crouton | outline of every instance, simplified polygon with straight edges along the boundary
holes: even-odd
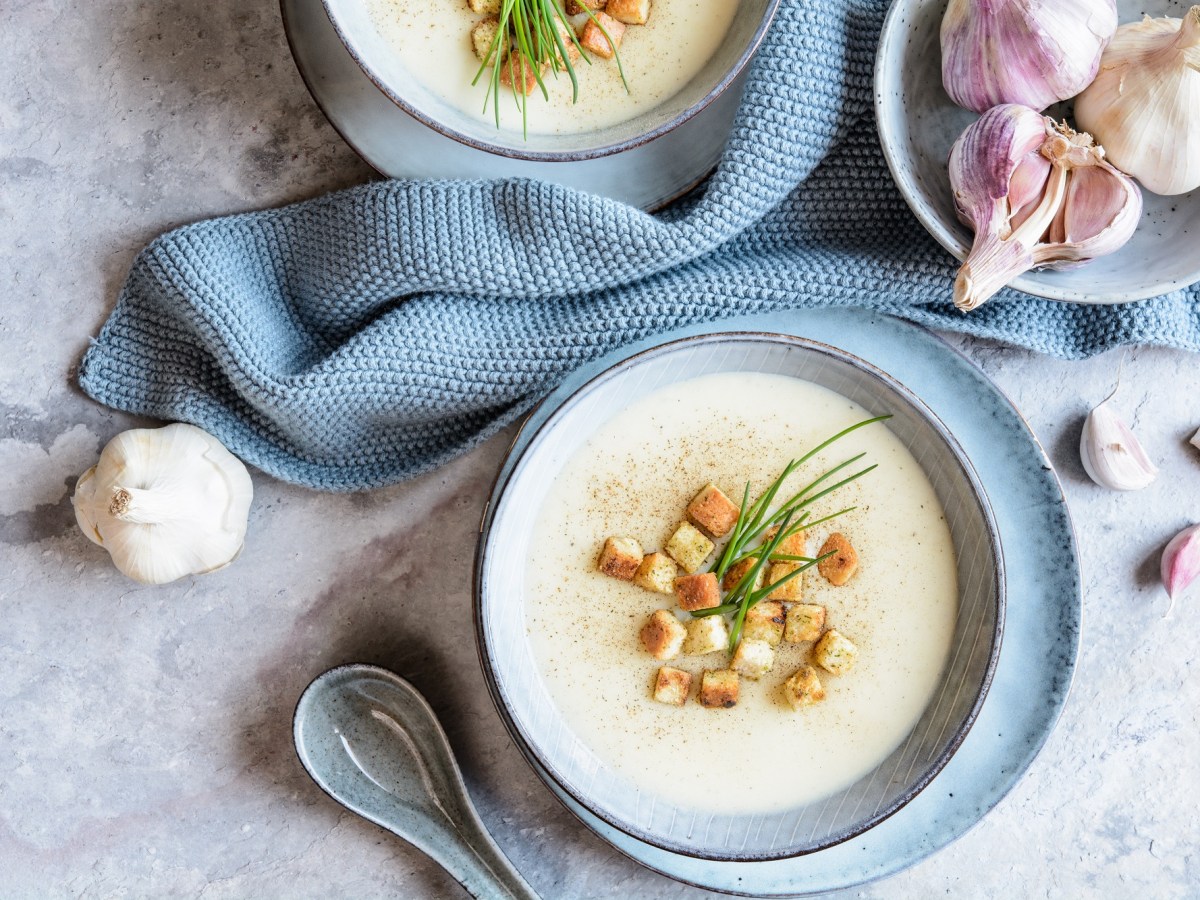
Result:
[[[688,631],[671,611],[660,609],[655,612],[643,627],[640,633],[641,640],[647,651],[658,660],[673,660],[680,652]]]
[[[757,558],[751,557],[730,567],[726,572],[722,581],[723,590],[729,591],[733,590],[741,580],[758,562]],[[756,590],[762,586],[764,578],[764,569],[760,569],[751,586],[751,590]]]
[[[674,582],[674,588],[680,608],[686,611],[691,611],[716,607],[720,605],[720,592],[715,573],[704,573],[677,577]]]
[[[806,552],[806,532],[801,528],[784,537],[774,552],[778,554],[804,556]],[[773,540],[778,531],[778,525],[768,530],[765,535],[764,541]],[[796,526],[789,526],[790,531]]]
[[[774,651],[770,644],[763,640],[749,639],[743,638],[738,645],[730,664],[730,668],[739,674],[755,680],[770,671],[774,662]]]
[[[568,0],[565,11],[569,15],[578,15],[588,10],[595,11],[604,9],[609,0]]]
[[[672,667],[664,666],[659,669],[656,675],[652,698],[660,702],[673,705],[682,706],[686,701],[689,693],[692,677],[690,673]]]
[[[626,581],[633,580],[643,560],[642,548],[634,538],[613,536],[606,539],[597,567],[603,574]]]
[[[782,642],[785,625],[785,611],[782,603],[778,601],[761,601],[750,608],[745,617],[742,635],[743,640],[761,640],[773,647]]]
[[[700,491],[687,507],[686,514],[693,522],[715,537],[722,537],[732,530],[738,519],[740,508],[718,488],[710,483]]]
[[[824,628],[826,619],[826,608],[820,605],[799,603],[791,606],[787,611],[784,635],[785,640],[792,643],[800,643],[818,640]]]
[[[697,656],[725,649],[728,644],[728,631],[724,618],[720,615],[711,615],[693,619],[687,625],[687,636],[683,648],[684,655]]]
[[[655,552],[646,555],[642,560],[633,578],[635,584],[647,590],[661,593],[670,594],[674,592],[674,580],[678,572],[677,564],[670,556],[661,552]]]
[[[505,58],[508,48],[506,43],[502,42],[496,55],[489,58],[499,27],[498,19],[493,16],[479,21],[472,29],[470,35],[475,54],[481,62],[490,62],[494,65]]]
[[[595,13],[595,18],[587,20],[580,38],[580,43],[584,49],[602,58],[611,59],[620,47],[626,27],[625,25],[602,12]]]
[[[805,665],[790,677],[783,685],[784,696],[794,711],[819,703],[825,699],[826,693],[820,682],[817,671],[811,666]]]
[[[512,51],[500,65],[500,84],[526,96],[532,95],[538,84],[538,75],[542,73],[528,59],[524,54]]]
[[[858,566],[858,555],[848,539],[840,533],[834,532],[825,542],[820,549],[818,557],[833,551],[834,555],[818,563],[818,572],[832,584],[838,586],[846,584],[856,573]]]
[[[567,60],[573,63],[579,59],[581,55],[580,49],[576,42],[577,36],[569,24],[556,17],[554,21],[555,28],[559,35],[566,52]],[[553,54],[561,60],[561,54],[555,46]]]
[[[467,4],[471,11],[477,14],[486,15],[494,15],[500,12],[503,0],[467,0]]]
[[[666,551],[687,573],[694,573],[702,566],[714,548],[714,544],[690,523],[682,522],[667,542]]]
[[[858,649],[852,642],[835,629],[830,629],[822,636],[813,649],[814,658],[820,666],[835,675],[844,675],[852,669],[857,659]]]
[[[724,670],[706,670],[703,674],[698,698],[701,705],[707,708],[731,708],[737,704],[739,697],[739,677],[736,672],[726,669]]]
[[[608,15],[628,25],[646,25],[650,11],[651,0],[608,0],[605,10]]]
[[[803,587],[802,583],[804,575],[800,574],[785,581],[768,595],[770,599],[793,602],[801,600],[803,595]],[[780,562],[771,564],[768,576],[767,583],[772,584],[782,581],[787,576],[801,568],[803,564],[795,562]]]

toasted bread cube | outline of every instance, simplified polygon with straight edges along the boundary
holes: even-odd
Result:
[[[608,0],[605,10],[607,14],[628,25],[646,25],[650,11],[651,0]]]
[[[813,649],[814,658],[820,666],[835,675],[844,675],[852,669],[857,659],[858,649],[852,642],[835,629],[830,629],[822,636]]]
[[[489,60],[495,38],[499,28],[499,23],[497,18],[493,16],[480,20],[472,29],[470,34],[474,53],[481,62],[491,62],[494,66],[498,60],[502,61],[507,54],[508,49],[506,43],[501,43],[497,54]]]
[[[619,48],[622,41],[626,26],[603,12],[595,13],[595,18],[587,20],[580,38],[580,43],[584,49],[602,58],[611,59]]]
[[[580,49],[576,42],[577,36],[569,24],[556,17],[554,21],[555,28],[560,37],[568,59],[572,63],[580,59],[581,53]],[[561,59],[561,55],[556,47],[553,53]]]
[[[700,491],[687,507],[686,514],[695,523],[715,537],[723,537],[732,530],[738,519],[740,508],[718,488],[710,483]]]
[[[730,567],[726,572],[722,582],[723,589],[727,591],[733,590],[741,580],[758,562],[757,558],[751,557]],[[765,569],[760,569],[751,586],[751,590],[756,590],[762,586],[765,575]]]
[[[818,563],[818,572],[832,584],[838,586],[846,584],[856,572],[858,567],[858,554],[844,534],[834,532],[825,542],[820,549],[818,557],[833,551],[834,555]]]
[[[674,592],[674,580],[679,571],[676,562],[667,554],[660,552],[654,552],[646,555],[637,569],[633,579],[635,584],[647,590],[661,593],[670,594]]]
[[[500,12],[503,0],[467,0],[467,4],[471,11],[477,14],[486,15],[494,15]]]
[[[806,532],[802,528],[784,537],[775,551],[776,554],[802,556],[806,555]],[[765,541],[773,540],[778,531],[777,526],[768,530],[765,535]],[[789,530],[795,526],[789,526]]]
[[[701,705],[707,708],[731,708],[737,704],[739,697],[739,677],[737,673],[728,669],[722,670],[706,670],[703,674],[698,698]]]
[[[668,554],[675,559],[686,572],[694,573],[702,566],[714,548],[714,544],[690,523],[682,522],[668,541],[665,549]]]
[[[588,10],[594,11],[604,9],[609,0],[568,0],[565,11],[569,15],[578,15]]]
[[[604,574],[626,581],[633,580],[643,560],[642,549],[639,543],[634,538],[612,536],[606,540],[599,559],[598,568]]]
[[[640,633],[641,641],[648,652],[658,660],[671,660],[679,655],[687,634],[686,628],[670,610],[659,609],[655,612],[643,627]]]
[[[803,573],[789,579],[769,594],[769,599],[793,602],[801,600],[803,595]],[[800,569],[803,564],[795,562],[771,563],[767,584],[775,584],[790,574]]]
[[[769,672],[773,665],[775,653],[771,645],[764,640],[750,639],[743,638],[738,645],[729,667],[741,675],[749,678],[756,679]]]
[[[692,679],[691,673],[671,667],[665,666],[659,669],[656,675],[652,698],[660,702],[680,706],[684,705],[687,699]]]
[[[532,94],[537,87],[537,77],[540,73],[524,54],[517,52],[513,52],[508,54],[506,59],[500,64],[500,84],[526,96]]]
[[[826,610],[823,605],[796,603],[787,610],[784,636],[785,640],[792,643],[799,643],[815,641],[820,637],[825,625],[826,617]]]
[[[785,625],[785,611],[782,603],[778,601],[761,601],[750,608],[746,615],[741,639],[761,640],[773,647],[782,642]]]
[[[799,710],[823,701],[826,697],[826,693],[820,682],[816,669],[806,664],[790,677],[783,685],[785,697],[793,710]]]
[[[703,573],[701,574],[682,576],[675,579],[674,588],[680,608],[689,612],[697,610],[716,607],[720,605],[720,592],[715,573]]]
[[[728,628],[722,615],[710,615],[692,619],[686,626],[688,634],[683,647],[684,654],[688,656],[697,656],[725,649],[728,644]]]

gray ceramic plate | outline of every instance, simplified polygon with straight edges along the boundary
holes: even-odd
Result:
[[[931,784],[892,817],[844,843],[802,856],[777,861],[737,862],[704,860],[673,853],[641,841],[604,822],[572,799],[545,771],[537,770],[549,787],[584,824],[627,856],[672,878],[723,892],[776,897],[799,896],[846,888],[889,875],[917,862],[964,834],[1014,786],[1044,744],[1066,701],[1078,656],[1083,601],[1075,540],[1062,491],[1046,456],[1016,409],[977,368],[924,329],[881,315],[850,309],[789,312],[722,322],[719,328],[778,331],[836,344],[895,375],[921,398],[957,437],[990,494],[997,526],[1005,548],[1005,575],[1009,593],[1021,601],[1007,606],[1004,643],[987,699],[963,745]],[[503,483],[534,432],[569,397],[595,375],[624,358],[669,338],[712,332],[716,326],[696,326],[613,353],[573,374],[535,411],[516,441],[498,482]]]
[[[959,259],[965,258],[972,236],[955,214],[946,165],[952,143],[977,116],[955,105],[942,88],[939,28],[948,0],[895,0],[885,23],[877,55],[875,78],[875,109],[881,140],[893,177],[913,212],[936,240]],[[1143,299],[1179,289],[1200,279],[1200,197],[1200,190],[1184,196],[1162,197],[1144,191],[1144,218],[1131,241],[1117,252],[1070,271],[1029,272],[1012,282],[1014,288],[1037,296],[1083,303],[1115,303]],[[1117,0],[1121,24],[1138,21],[1143,14],[1180,16],[1192,6],[1192,0]]]
[[[949,760],[973,723],[987,690],[1000,645],[1004,604],[1003,563],[990,509],[972,469],[952,436],[916,397],[888,375],[848,353],[825,344],[777,334],[724,332],[663,344],[621,362],[597,376],[565,400],[531,438],[512,471],[493,495],[491,520],[481,539],[477,570],[477,625],[485,671],[515,741],[570,795],[602,819],[642,841],[676,853],[725,860],[778,859],[811,852],[850,839],[896,812],[922,789]],[[822,385],[865,407],[871,414],[893,414],[887,425],[924,468],[945,511],[958,562],[959,614],[947,662],[929,704],[909,736],[877,767],[852,786],[815,803],[768,814],[728,814],[674,803],[626,779],[575,735],[555,705],[533,658],[525,623],[525,582],[534,524],[554,476],[598,427],[628,405],[630,396],[643,396],[661,387],[715,372],[761,372],[787,375]]]
[[[739,78],[704,110],[663,137],[617,155],[577,162],[548,163],[500,157],[468,146],[436,132],[406,114],[366,77],[339,39],[319,0],[280,0],[283,19],[292,53],[301,75],[320,108],[348,144],[382,175],[395,178],[452,178],[519,177],[552,181],[653,211],[688,192],[712,171],[724,150],[742,92],[744,76]]]

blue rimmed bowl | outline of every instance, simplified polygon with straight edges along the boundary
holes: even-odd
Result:
[[[552,411],[496,486],[484,518],[476,561],[475,608],[477,637],[483,670],[498,709],[517,745],[540,774],[602,820],[641,841],[679,854],[716,860],[766,860],[800,856],[848,840],[896,812],[933,780],[967,735],[987,693],[1000,649],[1004,617],[1005,587],[1002,551],[989,504],[972,466],[952,435],[923,403],[895,379],[853,355],[824,344],[786,335],[740,332],[685,338],[634,355],[592,379]],[[948,660],[930,702],[909,736],[876,769],[848,788],[817,803],[776,812],[724,814],[682,807],[637,787],[596,754],[570,728],[553,701],[528,641],[525,608],[526,569],[536,517],[556,475],[597,428],[625,407],[631,398],[700,375],[731,371],[782,374],[828,387],[876,414],[892,413],[888,427],[910,450],[928,476],[943,507],[956,553],[959,591],[958,615]]]

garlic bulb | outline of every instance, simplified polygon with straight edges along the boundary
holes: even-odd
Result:
[[[1101,53],[1117,29],[1116,0],[950,0],[940,30],[944,89],[958,105],[979,113],[999,104],[1018,103],[1039,111],[1056,102],[1075,96],[1093,80],[1100,64]]]
[[[958,274],[954,287],[954,302],[964,313],[979,306],[1019,274],[1035,267],[1068,268],[1117,250],[1130,239],[1141,216],[1142,198],[1136,183],[1105,161],[1103,148],[1093,145],[1091,137],[1056,122],[1023,105],[1007,104],[989,109],[960,136],[950,152],[949,173],[958,215],[975,233],[972,247]]]
[[[1169,18],[1149,19],[1121,27],[1102,57],[1100,71],[1093,83],[1076,99],[1075,112],[1079,123],[1103,144],[1112,163],[1137,179],[1146,189],[1165,196],[1186,193],[1200,187],[1200,6],[1193,6],[1182,19]]]
[[[173,424],[162,428],[129,430],[113,438],[103,450],[98,463],[80,477],[72,499],[79,527],[91,540],[107,549],[118,569],[131,578],[147,584],[166,583],[187,575],[205,573],[227,566],[240,553],[244,540],[253,490],[247,468],[211,435],[189,424]]]
[[[1177,597],[1190,587],[1200,576],[1200,525],[1192,525],[1179,533],[1168,543],[1162,554],[1160,565],[1162,582],[1171,600],[1171,607],[1167,610],[1169,615]]]
[[[1144,448],[1131,429],[1111,407],[1112,395],[1092,410],[1085,421],[1080,442],[1081,460],[1088,475],[1098,485],[1116,490],[1129,491],[1145,488],[1155,480],[1159,470],[1150,459]]]

